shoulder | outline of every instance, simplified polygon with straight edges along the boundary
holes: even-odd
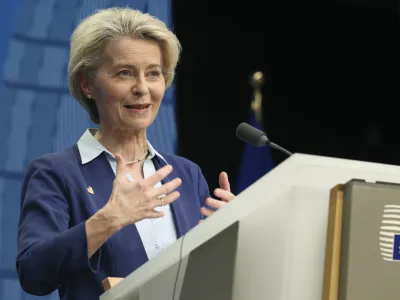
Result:
[[[73,146],[60,151],[55,152],[42,155],[35,158],[30,161],[27,166],[26,173],[28,174],[33,171],[40,169],[49,169],[55,172],[65,170],[70,168],[74,166],[78,166],[80,158],[79,157],[79,153],[76,145]]]
[[[35,194],[39,191],[47,190],[67,191],[67,177],[70,176],[75,177],[79,164],[78,157],[73,146],[64,150],[43,155],[35,158],[29,162],[26,168],[21,188],[22,194],[22,202],[27,192]]]

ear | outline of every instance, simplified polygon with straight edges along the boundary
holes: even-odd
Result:
[[[90,94],[93,97],[91,86],[89,79],[85,76],[84,75],[80,75],[79,78],[80,82],[80,86],[84,94],[88,97]]]

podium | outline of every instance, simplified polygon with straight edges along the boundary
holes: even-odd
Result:
[[[397,261],[400,243],[396,231],[400,232],[400,175],[400,167],[381,164],[301,154],[294,154],[239,195],[230,203],[187,233],[159,255],[142,266],[102,294],[100,300],[200,299],[233,300],[253,299],[296,300],[347,300],[398,299],[395,293],[400,271],[400,265]],[[398,228],[395,220],[398,211]],[[385,222],[387,215],[393,217]],[[386,279],[383,274],[391,274]]]

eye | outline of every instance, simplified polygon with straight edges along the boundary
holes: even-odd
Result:
[[[155,77],[159,77],[160,76],[160,72],[158,70],[154,70],[150,72],[150,76]]]
[[[118,76],[129,76],[131,75],[129,70],[122,70],[118,72],[117,75]]]

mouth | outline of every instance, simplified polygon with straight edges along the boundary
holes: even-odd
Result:
[[[149,109],[150,105],[151,104],[134,104],[130,105],[124,105],[125,108],[129,111],[133,113],[143,113],[147,111]]]

